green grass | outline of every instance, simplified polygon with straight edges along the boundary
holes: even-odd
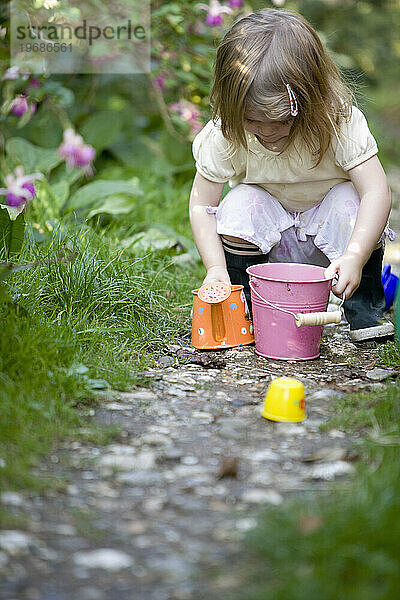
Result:
[[[392,600],[397,597],[400,586],[400,466],[400,389],[397,383],[391,383],[378,393],[348,395],[336,403],[337,416],[328,423],[328,427],[338,427],[353,433],[363,431],[360,447],[363,459],[354,478],[343,487],[337,482],[329,493],[316,492],[298,496],[278,508],[271,508],[261,516],[258,527],[249,535],[248,544],[252,564],[250,575],[246,575],[246,592],[242,591],[235,597],[248,600],[335,600],[342,597],[351,600]]]
[[[150,251],[136,255],[128,254],[121,246],[121,228],[111,226],[106,230],[67,222],[64,218],[44,236],[37,236],[37,226],[27,230],[27,239],[20,262],[36,261],[39,266],[15,274],[7,283],[15,304],[0,305],[0,448],[0,489],[41,488],[58,483],[43,475],[37,475],[40,462],[61,439],[82,437],[90,441],[105,442],[119,434],[114,428],[101,429],[92,425],[88,413],[98,394],[129,389],[138,384],[147,386],[150,380],[142,373],[162,351],[166,342],[189,336],[191,291],[202,275],[198,264],[178,265],[174,264],[174,251]]]

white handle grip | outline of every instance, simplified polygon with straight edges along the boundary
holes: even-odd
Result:
[[[342,318],[342,314],[340,310],[339,311],[325,312],[303,313],[296,314],[296,325],[299,327],[306,325],[323,325],[333,323],[339,324]]]

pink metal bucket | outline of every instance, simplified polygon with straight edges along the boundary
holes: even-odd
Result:
[[[340,311],[334,314],[326,312],[333,279],[324,278],[324,268],[317,266],[293,263],[266,263],[249,267],[247,271],[250,280],[256,353],[264,357],[283,360],[309,360],[319,357],[321,340],[324,322],[340,322]],[[307,323],[317,323],[312,325]]]

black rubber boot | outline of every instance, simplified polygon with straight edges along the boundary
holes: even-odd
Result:
[[[246,271],[247,268],[254,265],[268,262],[268,254],[258,254],[253,256],[243,255],[239,255],[228,252],[224,249],[224,250],[228,272],[231,280],[232,285],[243,285],[250,318],[252,318],[252,313],[251,296],[249,284],[249,277]]]
[[[345,301],[343,307],[346,318],[350,325],[350,337],[353,342],[361,342],[377,340],[383,341],[383,338],[387,338],[394,335],[394,325],[383,317],[383,312],[385,304],[384,290],[381,278],[383,255],[383,247],[373,250],[373,252],[363,268],[361,281],[359,286],[350,299]]]

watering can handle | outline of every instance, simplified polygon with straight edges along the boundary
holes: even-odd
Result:
[[[345,299],[344,293],[343,295],[340,306],[338,311],[305,313],[294,313],[288,310],[275,305],[264,298],[256,291],[251,280],[249,283],[251,289],[259,299],[260,299],[266,304],[282,312],[288,313],[294,317],[297,325],[299,327],[306,325],[312,326],[317,325],[323,325],[333,323],[337,324],[341,322],[342,316],[341,307]]]

